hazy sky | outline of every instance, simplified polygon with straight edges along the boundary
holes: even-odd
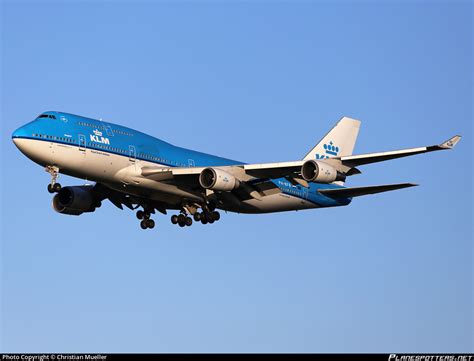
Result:
[[[328,3],[318,2],[143,2],[3,2],[1,7],[2,43],[1,154],[2,333],[1,352],[189,352],[193,351],[258,352],[473,352],[472,107],[472,3],[455,2]],[[253,216],[223,213],[220,223],[182,228],[171,225],[169,216],[156,216],[156,229],[142,231],[133,212],[119,210],[109,203],[94,213],[75,217],[54,213],[46,187],[50,176],[18,151],[10,140],[12,131],[47,110],[58,110],[107,120],[141,130],[175,144],[249,162],[299,160],[342,115],[363,120],[355,153],[361,153],[436,144],[458,133],[465,136],[456,149],[362,167],[363,174],[348,179],[347,187],[413,181],[421,187],[355,199],[349,207]],[[62,185],[81,185],[85,180],[61,177]]]

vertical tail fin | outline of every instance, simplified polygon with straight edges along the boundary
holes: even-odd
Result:
[[[321,140],[303,159],[305,160],[314,159],[320,159],[343,156],[352,155],[353,150],[357,139],[361,121],[350,118],[344,116]]]

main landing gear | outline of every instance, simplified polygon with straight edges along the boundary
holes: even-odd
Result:
[[[46,172],[50,173],[51,177],[51,181],[50,184],[48,184],[47,188],[49,193],[57,193],[61,190],[61,186],[60,184],[56,182],[59,174],[59,168],[55,166],[47,166],[45,169]]]
[[[194,220],[199,221],[203,224],[212,224],[215,222],[220,220],[220,214],[216,209],[216,205],[213,201],[209,201],[203,208],[203,212],[199,213],[197,211],[194,215]]]
[[[220,220],[220,213],[216,211],[208,212],[210,211],[205,211],[201,213],[195,213],[193,218],[197,221],[199,221],[203,224],[212,224],[216,221]]]
[[[193,214],[194,222],[200,222],[203,224],[211,224],[220,219],[220,213],[216,211],[203,211],[202,213],[196,212]],[[179,214],[171,216],[171,224],[177,224],[181,227],[190,226],[193,224],[193,219],[184,213]]]
[[[191,218],[183,213],[180,214],[171,216],[171,220],[172,224],[178,224],[180,227],[191,226],[193,222]]]
[[[144,229],[148,229],[146,228],[153,229],[155,226],[155,221],[149,217],[151,217],[151,212],[150,212],[146,210],[142,211],[143,210],[139,210],[136,214],[137,218],[141,220],[140,225],[141,228]]]

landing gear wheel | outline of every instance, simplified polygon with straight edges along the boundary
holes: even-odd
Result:
[[[201,214],[197,212],[196,213],[195,212],[193,216],[194,220],[194,221],[199,222],[201,218]]]
[[[186,217],[185,221],[185,225],[187,226],[191,226],[193,222],[191,218],[190,217]]]
[[[200,220],[203,225],[208,223],[208,219],[205,213],[203,213],[201,214],[201,218]]]
[[[180,227],[185,227],[186,223],[185,225],[185,222],[183,222],[179,221],[178,224]]]
[[[59,183],[55,183],[52,187],[53,191],[57,193],[61,190],[61,185]]]
[[[140,226],[143,230],[144,229],[148,228],[147,220],[143,220],[140,222]]]
[[[184,225],[185,221],[186,218],[184,214],[180,214],[178,217],[178,223],[182,224],[180,223],[183,223]]]
[[[50,183],[47,188],[49,193],[52,193],[59,192],[61,188],[60,184],[56,182],[59,174],[59,168],[56,166],[45,166],[45,171],[49,173],[51,175],[51,179]]]
[[[139,219],[143,219],[144,217],[144,212],[141,210],[140,210],[136,212],[136,217]]]
[[[216,211],[213,211],[211,214],[211,216],[214,221],[218,221],[220,218],[220,213]]]
[[[209,219],[208,223],[211,224],[212,224],[216,221],[215,220],[211,218],[212,219]]]
[[[178,222],[178,217],[177,215],[173,215],[172,217],[171,215],[171,223],[173,224],[177,224]]]
[[[152,219],[148,219],[147,221],[146,219],[146,224],[149,229],[153,229],[155,226],[155,221]]]
[[[208,204],[208,208],[210,212],[211,210],[211,212],[215,210],[216,208],[216,206],[215,202],[211,201]]]

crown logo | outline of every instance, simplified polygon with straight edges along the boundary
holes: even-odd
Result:
[[[102,132],[96,129],[93,131],[94,135],[98,136],[102,136]]]
[[[339,147],[334,145],[333,141],[330,141],[329,144],[324,144],[323,146],[325,150],[326,154],[332,155],[336,157],[339,151]]]

